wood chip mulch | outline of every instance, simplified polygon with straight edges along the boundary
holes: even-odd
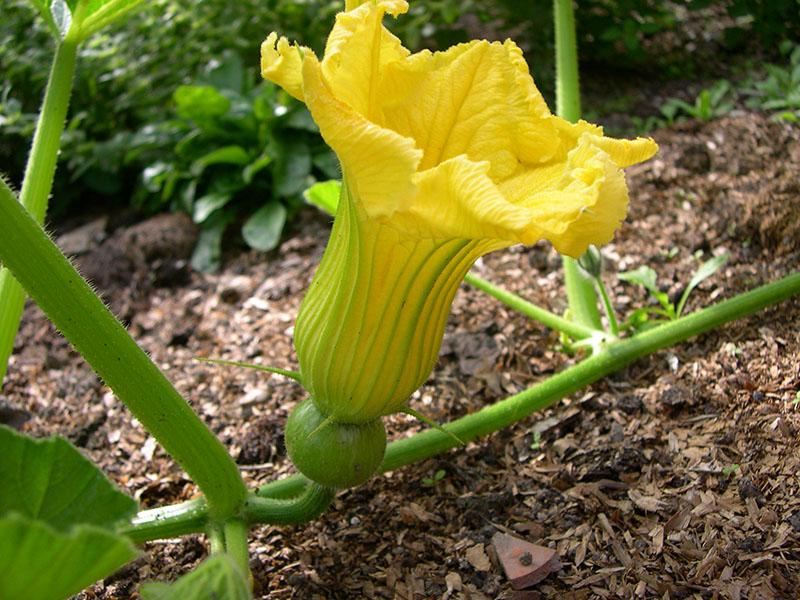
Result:
[[[743,599],[797,598],[800,587],[800,358],[800,299],[796,299],[645,359],[513,427],[436,458],[376,478],[360,488],[340,493],[331,510],[314,523],[292,528],[263,526],[251,532],[251,565],[259,598],[567,598],[706,598]],[[154,277],[135,277],[136,291],[111,278],[105,289],[112,306],[124,306],[134,336],[229,447],[250,484],[257,485],[291,472],[280,434],[288,412],[304,395],[293,382],[251,371],[198,363],[193,357],[204,356],[294,367],[291,335],[298,304],[322,251],[329,222],[310,210],[275,254],[233,253],[219,274],[201,277],[160,254],[130,247],[130,233],[105,232],[80,261],[91,266],[93,252],[123,235],[129,251],[144,259]],[[615,243],[605,248],[609,283],[621,314],[649,302],[639,289],[616,280],[615,272],[650,264],[671,297],[678,297],[701,260],[727,250],[731,261],[694,293],[686,310],[693,310],[797,270],[800,263],[800,129],[749,113],[657,133],[661,154],[631,172],[631,214]],[[65,434],[145,507],[191,498],[197,490],[32,306],[28,307],[0,404],[0,414],[33,435]],[[436,372],[412,399],[413,406],[440,422],[455,418],[526,388],[578,360],[560,352],[558,336],[464,285],[456,298]],[[557,312],[564,309],[557,255],[543,245],[488,255],[476,266],[479,274]],[[84,599],[137,598],[136,587],[147,578],[172,579],[192,568],[208,551],[202,535],[147,544],[140,559],[77,597]],[[499,532],[556,550],[561,568],[527,590],[514,590],[500,567],[491,539]],[[406,416],[394,416],[386,424],[395,439],[422,428]],[[187,227],[179,220],[160,222],[176,236]]]

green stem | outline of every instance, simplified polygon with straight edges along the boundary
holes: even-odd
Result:
[[[233,560],[237,565],[242,573],[247,577],[251,576],[249,565],[248,540],[247,541],[248,528],[247,524],[238,518],[228,520],[224,525],[225,551]]]
[[[317,485],[299,476],[294,476],[281,481],[288,482],[285,493],[281,494],[281,482],[274,482],[270,488],[270,497],[262,497],[252,494],[247,498],[242,511],[243,517],[249,524],[266,523],[280,525],[302,524],[314,519],[325,511],[335,497],[335,490]],[[207,508],[203,499],[196,499],[174,505],[141,511],[121,532],[129,537],[136,543],[157,539],[162,539],[206,531],[211,533]]]
[[[142,424],[181,465],[205,494],[211,515],[218,519],[225,519],[237,513],[246,496],[246,489],[236,466],[225,448],[141,349],[51,240],[17,201],[11,191],[4,183],[0,183],[0,258],[55,325],[125,404]]]
[[[581,116],[577,47],[572,0],[554,0],[555,39],[556,45],[556,111],[559,116],[571,122],[577,122]],[[563,269],[571,319],[585,326],[598,330],[602,329],[600,314],[597,305],[597,298],[591,281],[582,274],[575,260],[567,256],[563,256]]]
[[[556,49],[556,109],[559,116],[571,122],[577,122],[581,116],[581,111],[576,33],[573,5],[573,0],[554,0],[555,39]]]
[[[600,296],[609,324],[609,332],[616,337],[619,335],[619,327],[614,308],[601,277],[597,276],[595,279],[595,284]]]
[[[78,47],[78,43],[74,36],[68,36],[57,45],[26,168],[19,200],[39,224],[43,222],[56,168],[61,136],[64,128],[74,76]],[[0,389],[5,375],[24,306],[25,294],[23,289],[6,268],[0,268]]]
[[[735,320],[749,315],[800,293],[800,272],[694,313],[638,334],[634,337],[612,343],[599,353],[520,393],[443,426],[465,442],[498,430],[553,404],[564,397],[626,366],[640,358]],[[388,447],[381,471],[387,471],[431,457],[456,446],[456,442],[448,435],[435,430],[426,430],[413,436],[392,442]],[[296,475],[260,487],[258,494],[264,496],[297,494],[308,481],[302,476]]]
[[[177,504],[140,511],[127,527],[122,528],[121,532],[131,538],[134,543],[142,543],[149,540],[171,538],[207,530],[210,536],[214,527],[218,527],[217,524],[208,524],[208,508],[204,498],[199,498]]]
[[[215,522],[208,524],[206,532],[210,547],[210,554],[213,555],[220,554],[225,552],[225,533],[220,523]]]
[[[270,497],[263,497],[253,494],[249,496],[245,504],[243,512],[245,518],[251,523],[290,524],[301,524],[312,520],[324,512],[332,502],[335,495],[335,490],[305,481],[296,488],[295,497],[287,499],[278,499]]]
[[[580,323],[568,320],[527,301],[515,294],[497,286],[481,278],[473,273],[468,273],[464,280],[474,287],[485,292],[515,310],[530,318],[539,322],[552,329],[566,334],[576,340],[590,338],[597,331]]]

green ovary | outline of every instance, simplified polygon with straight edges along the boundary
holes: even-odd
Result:
[[[345,184],[328,246],[299,312],[295,330],[295,343],[303,381],[320,411],[339,423],[365,423],[402,409],[410,395],[426,380],[436,361],[450,306],[462,279],[475,260],[490,249],[491,241],[415,239],[385,223],[366,218],[358,202],[351,197]]]

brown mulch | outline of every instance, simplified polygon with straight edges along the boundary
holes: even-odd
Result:
[[[796,299],[645,359],[513,427],[436,458],[397,471],[340,494],[329,512],[313,523],[291,528],[261,526],[251,534],[251,563],[258,598],[712,598],[741,599],[796,598],[800,583],[800,401],[800,299]],[[74,250],[87,271],[112,246],[122,257],[95,270],[113,307],[124,312],[134,336],[228,446],[250,484],[258,485],[292,471],[280,436],[287,413],[304,394],[293,382],[251,371],[200,364],[193,357],[206,356],[293,367],[292,328],[299,301],[323,249],[328,220],[309,210],[279,250],[268,257],[248,252],[230,257],[221,273],[206,277],[186,271],[183,257],[150,250],[161,236],[147,233],[147,224],[109,234],[100,225],[91,230],[91,243]],[[662,150],[656,159],[631,171],[631,216],[614,243],[605,248],[609,282],[622,315],[648,301],[638,288],[615,281],[614,272],[650,264],[671,297],[678,296],[701,261],[727,250],[730,262],[696,291],[686,308],[691,311],[798,269],[800,262],[800,128],[741,113],[709,124],[690,123],[656,135]],[[0,416],[13,413],[27,434],[65,434],[145,507],[191,498],[197,490],[33,307],[29,305],[0,403]],[[559,350],[559,336],[464,285],[454,301],[439,364],[428,382],[415,394],[412,405],[440,422],[458,417],[525,388],[576,361]],[[480,274],[556,311],[564,310],[558,257],[543,244],[486,256],[476,268]],[[136,586],[146,578],[172,579],[192,568],[208,551],[202,536],[147,544],[140,559],[79,596],[83,598],[136,598]],[[514,592],[501,571],[490,540],[500,530],[557,550],[563,568],[529,590]],[[182,240],[194,232],[181,220],[166,219],[152,226]],[[394,438],[422,428],[403,415],[387,420]],[[117,263],[135,271],[135,291],[112,273]],[[439,469],[446,473],[438,482],[429,481]]]

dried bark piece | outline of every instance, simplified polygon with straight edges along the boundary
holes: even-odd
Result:
[[[511,584],[516,589],[524,589],[540,582],[552,573],[560,570],[561,566],[556,550],[531,543],[521,539],[498,531],[492,538],[492,543],[505,573]]]

